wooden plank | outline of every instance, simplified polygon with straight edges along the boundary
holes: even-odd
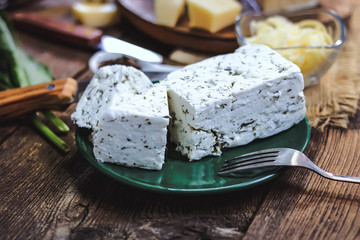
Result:
[[[43,40],[25,33],[19,32],[19,36],[21,40],[20,45],[28,54],[32,56],[37,60],[47,65],[51,69],[53,76],[57,79],[75,76],[77,74],[81,71],[83,71],[88,68],[88,61],[93,52],[82,51],[74,48],[53,43],[52,42]]]
[[[74,125],[70,123],[69,116],[73,111],[76,104],[72,104],[61,116],[71,126],[71,132],[61,137],[70,144],[71,152],[65,155],[57,151],[30,127],[25,125],[11,135],[0,147],[2,155],[2,167],[0,171],[2,178],[0,185],[0,198],[2,202],[0,208],[0,234],[10,239],[35,238],[45,239],[62,238],[86,238],[90,236],[96,238],[120,238],[125,236],[142,239],[174,238],[185,236],[192,238],[212,237],[226,239],[241,238],[254,216],[263,199],[271,183],[250,189],[230,194],[215,196],[185,197],[173,195],[159,195],[138,190],[127,187],[99,173],[82,157],[76,146],[74,138]]]
[[[273,186],[269,194],[265,199],[254,220],[251,224],[244,238],[245,240],[250,239],[356,239],[360,237],[360,212],[359,208],[360,198],[360,185],[356,184],[337,182],[325,179],[305,169],[290,169]],[[314,133],[307,154],[318,166],[330,172],[347,175],[360,176],[360,154],[358,150],[360,147],[360,129],[354,129],[346,131],[337,129],[329,129],[324,133]]]
[[[16,123],[5,123],[5,124],[3,123],[0,127],[0,144],[9,136],[17,129],[18,126],[17,123],[18,122],[20,121],[16,121]]]

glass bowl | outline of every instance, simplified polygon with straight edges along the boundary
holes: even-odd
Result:
[[[312,9],[310,10],[306,10],[286,12],[269,13],[261,12],[245,12],[237,17],[235,28],[237,39],[240,46],[252,43],[264,44],[271,47],[285,57],[299,66],[304,76],[305,87],[317,84],[320,78],[330,67],[334,62],[339,53],[346,38],[346,28],[341,18],[333,11],[325,9]],[[282,45],[272,46],[271,37],[266,38],[266,34],[270,34],[274,32],[270,29],[270,31],[262,35],[265,37],[262,43],[254,42],[254,37],[257,33],[254,27],[257,23],[274,16],[283,16],[293,23],[298,24],[304,20],[316,20],[322,23],[325,28],[324,29],[331,38],[325,45],[320,45],[316,46],[310,43],[301,42],[301,44],[297,45],[292,42],[291,46],[284,44],[283,36],[279,38],[283,39],[280,41]],[[291,33],[285,32],[285,37]]]

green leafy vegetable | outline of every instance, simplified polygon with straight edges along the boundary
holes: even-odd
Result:
[[[0,20],[0,52],[2,57],[0,61],[1,61],[0,65],[2,74],[6,81],[1,80],[4,88],[0,90],[4,90],[17,87],[20,87],[22,82],[27,80],[25,73],[18,60],[19,58],[18,54],[18,50],[12,34],[7,26],[6,18],[2,17]]]
[[[0,55],[2,56],[0,59],[0,72],[2,73],[0,76],[0,81],[2,84],[0,90],[6,90],[11,88],[22,87],[48,82],[54,80],[48,67],[41,63],[36,61],[24,52],[18,45],[13,31],[10,31],[12,25],[3,12],[0,15]]]
[[[18,45],[14,32],[14,29],[5,12],[0,11],[0,87],[0,91],[6,90],[19,87],[23,87],[52,81],[53,77],[49,68],[45,65],[35,60],[24,52]],[[68,151],[68,145],[59,138],[47,127],[43,124],[38,116],[35,113],[31,118],[33,125],[58,147],[64,151]],[[69,127],[58,117],[50,111],[44,111],[43,114],[59,131],[64,132],[69,131]]]

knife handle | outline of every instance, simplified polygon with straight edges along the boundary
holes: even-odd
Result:
[[[103,33],[100,29],[95,28],[87,27],[83,25],[74,24],[70,22],[56,18],[50,17],[45,16],[38,13],[30,12],[17,12],[11,15],[12,20],[16,27],[30,32],[39,34],[42,37],[49,38],[54,41],[58,41],[82,48],[95,48],[100,41]]]
[[[8,90],[0,91],[0,123],[35,111],[44,109],[59,110],[73,99],[77,89],[77,81],[72,78],[65,78],[46,83]]]

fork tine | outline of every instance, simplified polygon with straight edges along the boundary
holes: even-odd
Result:
[[[270,149],[268,150],[262,150],[249,153],[238,156],[225,160],[225,163],[229,163],[234,162],[244,161],[248,159],[258,159],[266,157],[275,157],[278,155],[279,151],[279,150],[274,149]]]
[[[227,168],[236,167],[236,166],[238,167],[255,164],[263,162],[271,162],[275,161],[276,156],[269,156],[265,157],[261,157],[247,158],[249,159],[233,162],[225,163],[222,168]]]
[[[264,167],[273,166],[274,163],[279,154],[279,150],[275,149],[270,149],[268,150],[263,150],[241,155],[230,159],[225,160],[225,164],[223,165],[221,171],[220,169],[219,174],[223,174],[235,172],[241,170],[254,169],[252,168]]]
[[[262,158],[264,159],[259,159],[249,162],[245,162],[247,163],[240,162],[234,163],[230,165],[224,166],[222,168],[219,172],[219,174],[222,174],[234,172],[242,170],[246,170],[255,168],[264,167],[274,166],[275,158]]]

